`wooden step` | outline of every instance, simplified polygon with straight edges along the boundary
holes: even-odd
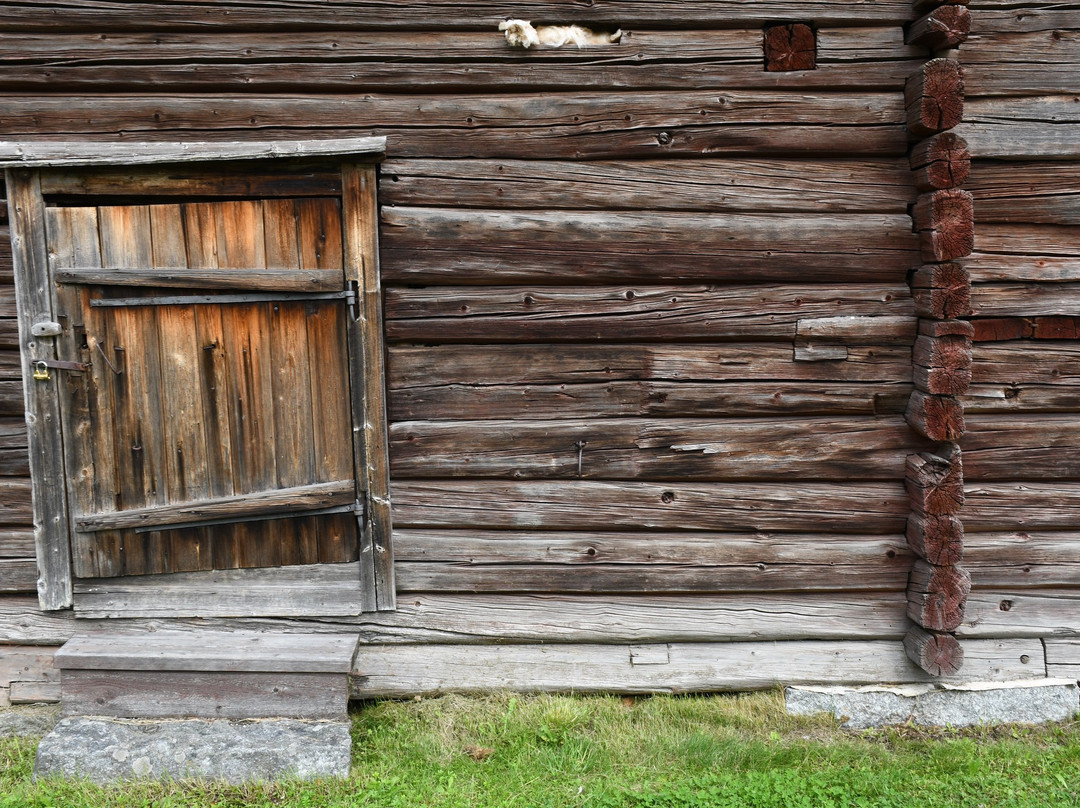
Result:
[[[317,719],[344,718],[348,702],[348,678],[358,639],[357,634],[306,634],[206,631],[159,631],[139,633],[76,635],[56,653],[55,664],[60,670],[63,715],[89,715],[140,718],[259,718],[280,717]]]

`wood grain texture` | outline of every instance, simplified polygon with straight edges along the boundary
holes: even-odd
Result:
[[[945,444],[934,451],[909,455],[907,459],[905,481],[913,510],[919,513],[937,516],[958,514],[963,504],[963,463],[960,448],[953,444]]]
[[[411,386],[392,390],[388,401],[390,421],[529,417],[550,420],[582,418],[636,417],[710,417],[789,415],[886,415],[904,412],[911,389],[910,384],[883,381],[869,384],[849,384],[822,382],[738,381],[726,382],[631,381],[535,384],[490,384],[479,386],[466,382]]]
[[[964,122],[957,126],[956,132],[967,140],[973,157],[991,159],[1075,160],[1080,154],[1076,133],[1080,118],[1080,112],[1074,110],[1071,94],[1053,94],[1031,97],[1007,98],[983,97],[969,99],[965,106]]]
[[[914,206],[912,215],[920,237],[920,247],[923,260],[939,262],[951,261],[969,255],[974,247],[974,223],[973,200],[968,192],[956,189],[933,192],[921,195]]]
[[[986,231],[985,223],[1060,225],[1069,226],[1080,225],[1080,165],[1073,162],[1042,162],[1029,160],[1018,164],[992,161],[978,161],[965,187],[973,196],[975,203],[975,215],[981,231]],[[1059,231],[1062,236],[1068,231]]]
[[[908,545],[918,556],[937,566],[949,566],[957,564],[962,560],[964,553],[964,534],[963,523],[955,514],[935,515],[924,514],[914,511],[908,519],[906,534]]]
[[[404,646],[372,646],[360,648],[352,680],[352,695],[360,699],[454,692],[488,692],[497,688],[550,692],[680,692],[765,689],[780,684],[856,684],[890,682],[925,682],[931,677],[908,660],[902,643],[897,641],[838,644],[829,642],[743,643],[718,645],[671,643],[636,651],[665,655],[669,664],[634,665],[635,650],[625,645],[570,645],[481,647],[450,645],[427,649]],[[967,664],[963,675],[981,679],[1003,680],[1044,676],[1043,655],[1038,642],[966,642]],[[1026,655],[1029,663],[1019,661]]]
[[[205,94],[165,96],[96,95],[92,103],[73,97],[37,97],[29,105],[22,96],[6,96],[0,126],[13,137],[38,133],[83,135],[115,133],[118,129],[155,140],[184,131],[194,139],[237,139],[243,131],[301,138],[313,119],[341,134],[389,136],[392,152],[401,157],[554,158],[562,159],[640,157],[688,154],[761,154],[845,152],[851,155],[901,156],[905,151],[902,101],[893,93],[855,92],[838,94],[732,90],[723,92],[659,92],[557,95],[523,93],[516,96],[434,95],[419,107],[409,95],[239,96]],[[521,150],[524,138],[530,142],[526,153]],[[819,121],[844,121],[822,126]]]
[[[344,718],[348,705],[348,677],[343,674],[288,672],[240,672],[110,671],[70,669],[64,671],[62,681],[62,712],[64,716],[86,715],[146,719],[175,718],[231,719],[288,718],[312,720]]]
[[[949,4],[939,6],[916,20],[907,27],[905,39],[907,43],[926,47],[932,50],[954,48],[966,41],[971,28],[971,15],[966,6]]]
[[[441,207],[451,198],[455,207],[510,209],[680,210],[725,213],[905,213],[907,204],[914,201],[909,173],[903,159],[860,159],[820,157],[812,159],[735,159],[591,161],[392,159],[381,164],[379,197],[386,206]]]
[[[1024,530],[1074,530],[1080,523],[1080,485],[1070,481],[1033,481],[1020,483],[979,483],[966,486],[965,495],[964,524],[968,532]]]
[[[804,23],[792,23],[768,26],[764,30],[764,39],[765,69],[769,72],[803,71],[816,69],[817,58],[817,45],[815,32],[812,27]]]
[[[964,117],[964,91],[963,71],[959,63],[953,59],[937,58],[929,61],[909,77],[905,86],[906,121],[909,132],[917,138],[923,138],[956,127]]]
[[[620,341],[637,340],[645,341],[709,339],[795,339],[797,333],[809,332],[808,338],[825,337],[810,330],[823,318],[849,317],[858,340],[865,343],[909,342],[913,336],[915,317],[908,289],[901,285],[893,287],[784,285],[600,287],[450,287],[388,289],[384,298],[386,338],[393,341],[492,342]]]
[[[908,424],[919,434],[933,441],[955,442],[964,434],[965,426],[963,409],[958,400],[950,396],[930,395],[917,390],[911,396],[905,415]]]
[[[496,31],[499,22],[511,16],[632,27],[647,27],[650,22],[694,26],[709,23],[708,27],[754,27],[776,19],[798,19],[806,13],[806,4],[789,0],[708,0],[704,2],[682,0],[661,10],[629,0],[601,0],[587,7],[565,0],[533,0],[503,5],[475,1],[449,4],[441,0],[421,0],[388,16],[382,3],[357,1],[310,9],[278,5],[270,16],[231,0],[210,8],[186,3],[171,4],[164,10],[155,3],[126,3],[106,6],[81,0],[62,9],[40,0],[27,0],[5,7],[0,23],[12,30],[26,31],[75,30],[167,30],[179,27],[197,30],[309,30],[328,29],[359,30],[405,28],[463,28]],[[898,25],[910,19],[911,7],[907,0],[880,0],[854,8],[837,0],[823,0],[815,4],[815,19],[821,24],[871,24]]]
[[[841,420],[827,417],[797,419],[734,419],[702,421],[625,419],[601,421],[485,420],[454,422],[431,421],[394,423],[390,432],[391,470],[395,478],[484,477],[522,479],[768,480],[782,478],[845,480],[894,480],[903,475],[906,455],[915,442],[900,418]]]
[[[965,184],[971,170],[971,157],[966,141],[951,132],[944,132],[923,140],[913,147],[909,159],[917,189],[923,192],[955,188]]]
[[[591,283],[722,280],[805,282],[808,272],[819,282],[897,282],[917,260],[915,241],[908,216],[865,215],[833,216],[707,215],[676,213],[587,213],[483,211],[396,207],[382,210],[383,279],[389,284],[492,283],[497,277],[499,284],[580,282],[585,272]],[[717,231],[728,234],[721,242],[715,238]],[[506,262],[508,252],[515,260]]]
[[[912,294],[915,311],[920,317],[938,319],[950,319],[969,315],[971,311],[971,288],[970,275],[966,266],[953,262],[929,264],[918,269],[911,277]]]
[[[67,642],[55,658],[56,666],[63,669],[130,671],[348,673],[356,643],[355,636],[241,631],[192,633],[161,631],[157,632],[115,632],[77,635]]]
[[[968,480],[1051,479],[1080,479],[1080,425],[1076,416],[1071,414],[1059,415],[1045,414],[1032,417],[970,416],[966,418],[967,430],[962,440],[965,454],[965,470]]]
[[[958,565],[943,567],[933,565],[921,560],[916,560],[911,571],[907,593],[908,603],[908,616],[921,627],[936,631],[953,631],[962,623],[967,598],[971,590],[971,579],[966,570]]]
[[[42,608],[52,610],[71,606],[71,555],[66,494],[64,480],[58,385],[55,374],[50,381],[27,380],[25,388],[31,476],[36,481],[33,497],[33,520],[40,572],[38,592]],[[45,211],[36,172],[8,170],[5,174],[12,239],[15,292],[19,302],[19,329],[21,366],[26,368],[36,359],[53,358],[53,349],[47,340],[36,340],[30,333],[30,324],[42,321],[54,321],[54,305],[50,295],[49,270],[44,233]],[[6,493],[0,488],[0,499]]]
[[[434,480],[396,482],[392,487],[396,523],[403,527],[439,526],[449,528],[469,527],[600,530],[609,529],[716,530],[719,525],[729,530],[776,530],[784,532],[828,531],[896,533],[902,531],[908,503],[900,483],[848,484],[804,483],[796,485],[777,483],[668,483],[576,481],[530,482]]]
[[[946,676],[958,673],[963,666],[964,658],[964,648],[952,635],[929,632],[915,625],[905,636],[904,647],[909,658],[925,671],[935,677]]]
[[[1080,640],[1064,638],[1049,638],[1044,642],[1045,646],[1047,673],[1049,677],[1068,679],[1080,678]]]

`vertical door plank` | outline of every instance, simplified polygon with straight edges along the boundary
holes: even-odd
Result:
[[[357,442],[354,449],[359,460],[358,479],[362,481],[366,496],[366,528],[360,542],[360,566],[362,573],[362,607],[366,610],[393,610],[396,605],[392,554],[385,388],[385,360],[383,348],[382,308],[377,233],[376,170],[374,166],[345,164],[342,168],[343,194],[343,225],[346,281],[357,281],[360,292],[359,319],[349,323],[350,360],[352,371],[353,421],[364,426],[356,433]]]
[[[167,475],[165,466],[162,418],[159,318],[159,307],[122,307],[109,310],[110,331],[122,357],[123,374],[113,376],[113,394],[116,422],[116,457],[120,510],[164,504],[167,500]],[[149,209],[145,206],[105,206],[98,209],[102,265],[106,267],[135,267],[152,266],[153,256]],[[125,569],[133,573],[163,571],[166,567],[161,540],[150,534],[129,534],[124,543]]]
[[[210,493],[214,496],[232,496],[235,492],[230,419],[232,387],[229,372],[221,305],[195,306],[196,336],[198,348],[199,380],[203,409],[203,421],[206,446],[206,475]],[[218,269],[217,211],[213,203],[189,203],[181,207],[187,267],[203,269]],[[239,550],[236,531],[227,525],[204,531],[203,548],[210,557],[210,568],[225,569],[237,567]]]
[[[307,311],[308,364],[311,369],[311,397],[316,480],[323,481],[347,479],[355,473],[355,462],[352,447],[352,422],[347,355],[348,338],[345,323],[345,306],[336,303],[312,302]],[[301,235],[302,268],[343,269],[341,214],[337,199],[304,199],[297,200],[298,224]],[[355,518],[329,517],[320,521],[319,560],[325,562],[347,561],[355,557],[358,527]]]
[[[64,420],[64,445],[69,507],[75,517],[101,510],[114,510],[116,481],[112,452],[113,441],[111,407],[101,400],[101,391],[110,391],[109,367],[92,347],[102,335],[100,324],[95,324],[89,304],[89,287],[57,283],[54,291],[59,319],[65,330],[56,340],[57,357],[62,360],[88,363],[91,368],[86,374],[55,370]],[[100,266],[96,207],[47,207],[46,212],[47,243],[51,268],[78,266]],[[122,537],[118,531],[102,535],[82,534],[72,531],[72,563],[74,577],[116,576],[123,572]]]
[[[283,479],[298,479],[303,457],[290,458],[290,441],[301,441],[303,432],[286,416],[290,411],[294,413],[303,402],[288,402],[283,414],[281,396],[290,396],[289,385],[297,370],[287,366],[289,362],[288,332],[282,334],[277,330],[283,327],[283,316],[279,306],[274,306],[274,331],[270,338],[275,371],[274,411],[278,482],[282,484]],[[276,199],[262,201],[262,229],[264,240],[265,264],[268,268],[283,269],[300,269],[300,258],[298,242],[296,205],[292,199]],[[280,549],[280,564],[310,563],[308,548],[317,548],[317,524],[309,518],[274,520],[271,527]]]
[[[195,306],[163,306],[158,310],[163,451],[166,475],[166,501],[171,503],[206,499],[211,494],[206,472],[207,456],[196,318]],[[149,208],[152,242],[152,266],[162,268],[185,267],[187,263],[180,205],[154,205]],[[168,551],[168,570],[172,572],[210,569],[210,550],[201,531],[173,530],[163,535]]]
[[[29,370],[34,360],[54,357],[52,341],[34,338],[30,331],[32,323],[55,320],[44,232],[44,208],[38,172],[18,169],[5,172],[9,222],[11,228],[20,349],[24,378],[24,396],[29,432],[29,459],[33,485],[32,502],[36,551],[39,571],[38,586],[39,603],[44,611],[71,607],[72,601],[72,576],[69,529],[58,390],[54,375],[48,382],[29,378]]]
[[[243,462],[245,480],[242,487],[236,484],[238,491],[247,492],[268,490],[276,486],[276,462],[273,408],[273,369],[270,338],[272,324],[271,303],[255,306],[224,306],[222,316],[227,338],[227,349],[234,364],[230,371],[234,383],[235,413],[242,421],[231,420],[230,427],[233,438],[234,471]],[[266,268],[266,255],[262,201],[227,201],[214,204],[217,227],[217,252],[219,268]],[[272,522],[253,522],[234,526],[239,555],[238,566],[271,566],[280,563],[280,550],[274,526]],[[229,333],[241,346],[239,355],[228,347]]]

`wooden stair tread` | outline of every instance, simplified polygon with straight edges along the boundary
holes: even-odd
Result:
[[[55,654],[55,665],[62,669],[148,671],[218,672],[349,673],[358,639],[357,634],[305,634],[250,632],[194,631],[156,631],[144,633],[76,635]]]

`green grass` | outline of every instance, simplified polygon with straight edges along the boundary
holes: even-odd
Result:
[[[58,780],[32,782],[33,741],[6,739],[0,741],[0,808],[60,808],[64,806],[172,807],[295,806],[393,808],[397,806],[544,806],[600,808],[719,808],[726,806],[918,806],[1010,807],[1017,806],[1080,806],[1080,722],[1040,728],[1006,726],[963,731],[904,728],[860,733],[845,732],[825,718],[797,718],[786,715],[778,691],[738,696],[640,698],[497,695],[469,698],[458,696],[367,705],[354,714],[353,771],[348,780],[229,787],[219,784],[138,782],[116,789]]]

